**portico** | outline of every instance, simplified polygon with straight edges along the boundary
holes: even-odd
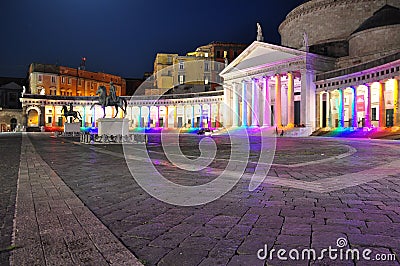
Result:
[[[256,41],[247,48],[240,56],[224,69],[220,75],[224,78],[224,103],[227,109],[224,113],[224,125],[236,127],[240,126],[281,127],[289,128],[298,127],[306,127],[310,133],[316,128],[315,99],[316,94],[315,73],[325,70],[332,65],[332,60],[324,57],[302,51]]]
[[[400,77],[399,73],[400,59],[389,63],[365,70],[346,75],[340,75],[340,71],[334,71],[325,73],[317,77],[316,85],[317,87],[317,119],[319,128],[343,128],[347,127],[354,128],[371,128],[400,127],[400,117],[398,105],[399,101],[399,83]],[[329,77],[335,75],[334,79]]]

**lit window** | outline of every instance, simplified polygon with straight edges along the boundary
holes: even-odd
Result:
[[[228,52],[229,51],[224,51],[224,58],[227,58]]]
[[[52,84],[55,84],[56,82],[56,77],[55,76],[51,76],[51,80]]]
[[[81,86],[82,84],[82,80],[80,79],[78,79],[78,85]]]
[[[205,85],[208,85],[209,81],[208,77],[205,77],[204,80]]]
[[[68,84],[71,84],[71,78],[68,78]]]
[[[63,85],[65,82],[65,77],[63,75],[62,80]]]
[[[206,53],[204,55],[206,58],[210,56],[208,55],[210,54]]]
[[[180,61],[182,62],[179,62],[179,69],[182,70],[184,69],[184,62]]]
[[[43,81],[43,77],[40,73],[38,76],[38,82],[42,82]]]
[[[184,84],[184,75],[179,75],[179,84]]]

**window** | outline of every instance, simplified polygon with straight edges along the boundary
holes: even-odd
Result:
[[[377,108],[375,107],[376,108],[372,108],[372,119],[373,121],[377,121]]]
[[[224,58],[227,58],[228,56],[228,51],[224,51]]]
[[[47,123],[50,123],[48,124],[52,123],[52,117],[48,117],[48,119]]]
[[[238,52],[236,51],[234,51],[234,57],[235,59],[238,55]]]
[[[204,78],[204,84],[207,85],[209,84],[209,79],[206,75]]]
[[[52,87],[51,89],[50,87],[50,95],[56,95],[56,88]]]
[[[206,52],[204,55],[207,59],[209,56],[210,55]]]
[[[217,51],[217,56],[215,57],[220,58],[221,56],[221,52],[219,51]]]
[[[184,75],[179,75],[179,84],[184,84]]]
[[[204,71],[209,71],[209,63],[210,62],[206,61],[204,63]]]
[[[64,75],[61,79],[61,81],[64,85],[65,83],[65,79]]]
[[[172,58],[173,57],[169,56],[167,58],[167,64],[172,64]]]
[[[51,76],[51,83],[54,84],[56,83],[56,77],[55,76]]]
[[[82,96],[82,92],[81,91],[77,91],[77,96]]]
[[[38,82],[40,82],[40,84],[43,80],[43,75],[39,74],[38,77]]]
[[[68,84],[71,84],[71,78],[68,78]]]
[[[183,70],[184,68],[184,62],[180,61],[179,64],[179,70]]]
[[[78,79],[78,86],[82,86],[82,80],[80,79]]]

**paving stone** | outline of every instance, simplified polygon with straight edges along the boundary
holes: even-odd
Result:
[[[202,250],[190,248],[185,248],[182,247],[175,249],[170,252],[159,261],[158,265],[180,265],[184,266],[197,265],[205,258],[208,252],[206,250]]]
[[[264,265],[264,263],[263,261],[258,259],[256,255],[234,255],[228,264],[228,266],[250,265],[254,265],[255,266],[260,265],[260,266]]]
[[[272,247],[292,248],[297,241],[298,247],[313,245],[321,249],[331,242],[334,246],[339,235],[348,237],[350,245],[366,245],[371,242],[379,248],[393,249],[398,246],[396,233],[390,239],[390,230],[378,230],[378,225],[396,223],[400,212],[399,192],[400,188],[400,176],[390,175],[355,187],[351,178],[341,180],[341,176],[350,176],[393,160],[400,153],[397,149],[384,146],[377,142],[368,146],[356,140],[316,139],[312,138],[298,139],[287,138],[279,144],[275,162],[282,165],[272,165],[269,176],[287,176],[292,174],[298,178],[282,178],[278,184],[271,184],[269,178],[254,192],[248,192],[249,178],[240,180],[236,187],[216,201],[196,207],[178,207],[169,205],[152,198],[137,185],[126,166],[120,145],[103,145],[93,150],[91,146],[75,145],[66,141],[62,146],[59,139],[46,139],[41,134],[31,138],[39,154],[54,168],[63,180],[83,202],[133,253],[142,249],[139,259],[150,264],[171,265],[213,265],[242,262],[249,264],[252,259],[257,259],[256,252],[266,244]],[[343,148],[344,143],[357,149],[357,156],[316,164],[301,164],[314,160],[312,153],[322,150],[327,154],[347,152],[349,148]],[[185,172],[170,164],[159,164],[156,169],[179,182],[185,182]],[[188,155],[194,154],[197,136],[186,135],[181,138]],[[40,183],[35,183],[32,188],[37,199],[46,200],[48,194],[41,192]],[[49,173],[35,167],[27,167],[27,173],[51,177]],[[190,172],[190,179],[203,182],[210,176]],[[215,163],[209,170],[217,174],[224,167],[225,163]],[[300,155],[304,147],[315,150],[308,156]],[[69,165],[60,160],[64,154],[70,154]],[[159,163],[167,159],[161,154],[154,154]],[[110,250],[106,239],[100,238],[99,246],[103,245]],[[163,151],[158,144],[148,148],[158,152]],[[45,186],[57,202],[58,198],[54,190]],[[281,262],[274,261],[271,265],[300,265]],[[362,239],[371,235],[376,238],[369,242]],[[90,217],[83,217],[82,221],[87,226]],[[281,166],[287,163],[300,165],[295,167]],[[79,169],[72,169],[70,165],[79,165]],[[95,170],[90,160],[96,160]],[[377,233],[382,233],[381,239],[375,237]],[[110,165],[119,172],[111,172]],[[258,159],[252,150],[252,159]],[[321,187],[330,191],[321,193]],[[328,179],[332,184],[324,186]],[[28,204],[33,198],[26,198]],[[323,260],[320,264],[332,262]],[[57,215],[63,212],[61,207]],[[177,236],[175,242],[171,236]],[[222,136],[219,141],[226,141]],[[378,247],[379,241],[384,243]]]

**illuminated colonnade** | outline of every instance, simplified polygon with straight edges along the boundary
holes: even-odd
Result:
[[[300,107],[301,98],[301,90],[306,91],[306,88],[302,89],[301,72],[289,72],[284,74],[277,74],[269,76],[261,76],[250,79],[246,79],[239,81],[234,81],[224,86],[225,94],[229,96],[225,98],[225,105],[228,110],[224,113],[230,113],[230,115],[225,117],[224,124],[236,127],[258,126],[263,127],[275,126],[279,127],[283,126],[289,128],[303,124],[305,125],[307,121],[312,121],[312,119],[306,118],[306,113],[301,114],[299,107],[295,114],[295,106]],[[308,105],[304,103],[306,109]]]
[[[330,89],[319,91],[317,97],[318,116],[317,119],[319,128],[327,127],[332,128],[343,128],[347,127],[352,128],[366,128],[377,127],[381,128],[388,127],[400,127],[400,115],[398,106],[399,100],[399,77],[395,76],[375,81],[371,81],[360,84],[360,83],[336,89]]]

